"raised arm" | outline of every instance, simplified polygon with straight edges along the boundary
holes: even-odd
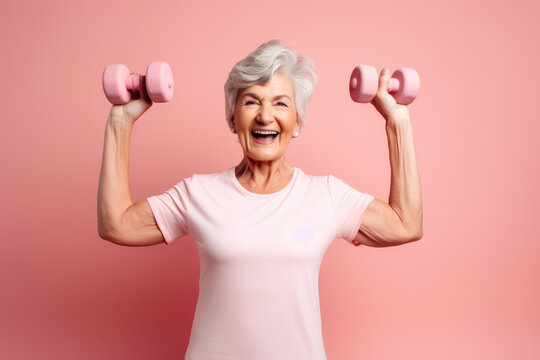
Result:
[[[420,178],[414,147],[413,135],[408,108],[406,106],[397,104],[394,99],[386,90],[390,74],[386,67],[381,73],[378,95],[372,100],[373,104],[386,120],[386,130],[388,141],[391,172],[391,182],[389,199],[388,203],[375,199],[369,204],[355,241],[360,244],[379,247],[397,245],[421,239],[423,232],[423,221],[422,198]]]
[[[102,162],[99,180],[97,199],[97,209],[98,233],[101,238],[120,245],[131,246],[144,246],[156,244],[164,241],[162,234],[157,226],[148,202],[144,200],[134,203],[131,198],[129,184],[129,163],[131,135],[135,121],[152,105],[148,98],[143,97],[123,105],[113,105],[107,121],[105,132]]]

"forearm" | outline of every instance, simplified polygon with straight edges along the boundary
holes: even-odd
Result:
[[[130,141],[133,124],[123,121],[115,120],[110,116],[106,125],[101,170],[99,180],[97,205],[98,217],[98,231],[100,235],[105,235],[110,234],[115,231],[120,222],[122,214],[132,203],[129,186],[129,169]]]
[[[408,118],[406,121],[394,122],[387,122],[386,130],[388,139],[390,163],[391,167],[391,183],[389,200],[389,204],[399,216],[406,232],[410,237],[420,238],[422,235],[422,199],[420,177],[415,153],[412,128],[411,122]]]

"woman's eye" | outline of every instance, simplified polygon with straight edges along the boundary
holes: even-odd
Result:
[[[252,100],[248,100],[245,104],[248,105],[256,103]]]
[[[288,105],[283,102],[279,102],[277,103],[285,106],[286,106]]]

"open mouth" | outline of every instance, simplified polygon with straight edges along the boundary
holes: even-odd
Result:
[[[277,131],[264,131],[254,130],[256,131],[251,131],[251,134],[255,142],[261,144],[268,144],[272,143],[279,134]]]

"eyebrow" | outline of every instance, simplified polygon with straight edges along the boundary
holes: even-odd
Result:
[[[259,99],[259,97],[254,93],[246,93],[241,96],[241,99],[245,97],[245,96],[249,96],[253,97],[257,99]],[[274,100],[285,97],[289,98],[290,102],[291,101],[293,100],[287,95],[283,94],[279,95],[274,96],[273,100]]]

